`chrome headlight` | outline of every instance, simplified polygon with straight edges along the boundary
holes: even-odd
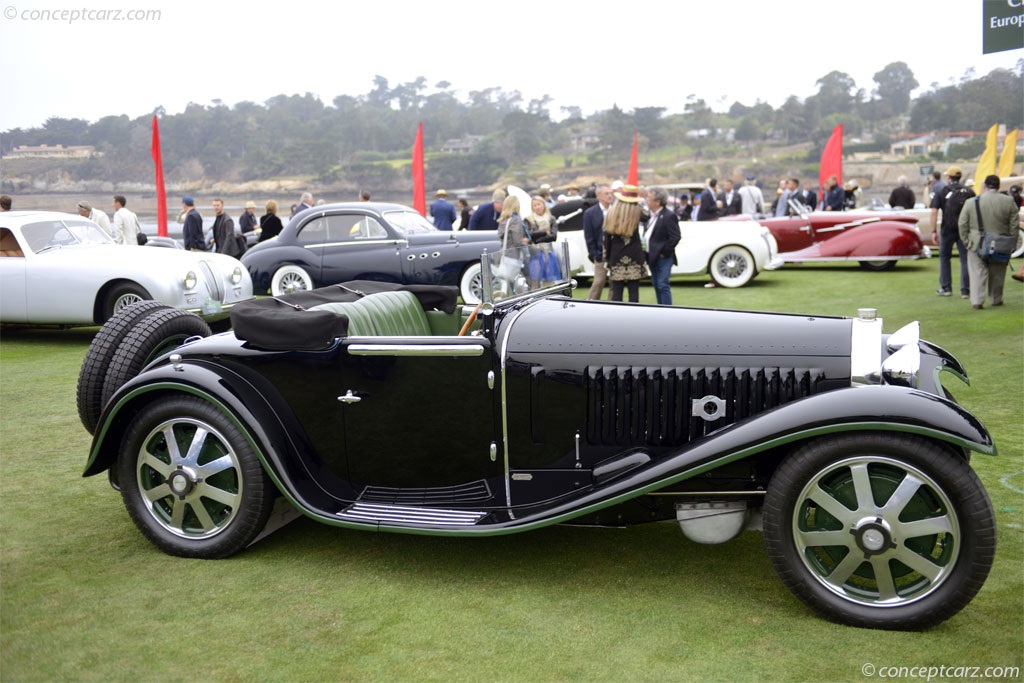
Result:
[[[230,276],[230,283],[237,285],[242,281],[243,277],[242,271],[240,266],[236,266],[232,272]]]
[[[191,290],[195,288],[198,282],[197,274],[193,271],[189,271],[185,276],[183,282],[184,286],[186,290]]]
[[[914,321],[901,328],[889,336],[886,342],[887,349],[892,353],[882,364],[882,379],[885,384],[913,388],[918,388],[921,362],[921,355],[919,346],[920,336],[920,322]]]

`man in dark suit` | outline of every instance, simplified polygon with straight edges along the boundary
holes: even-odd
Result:
[[[677,263],[675,249],[681,238],[678,220],[673,212],[667,207],[668,199],[667,192],[661,188],[656,188],[649,191],[647,199],[652,216],[644,232],[648,263],[658,304],[672,305],[672,295],[670,285],[671,267]]]
[[[588,294],[588,299],[600,300],[607,280],[607,273],[604,261],[603,246],[603,227],[604,217],[611,205],[613,198],[613,194],[609,184],[600,184],[596,190],[597,203],[586,210],[583,215],[583,230],[589,258],[593,264],[594,275],[592,285]]]
[[[803,189],[799,198],[801,203],[813,210],[817,207],[818,200],[816,191],[812,187],[811,181],[808,181],[803,184]]]
[[[739,193],[735,191],[733,181],[729,179],[723,179],[723,191],[718,196],[718,201],[721,207],[720,214],[722,216],[736,215],[742,213],[742,201]]]
[[[708,186],[701,192],[699,205],[696,216],[697,221],[715,220],[719,214],[716,195],[717,181],[714,177],[708,180]]]
[[[498,224],[497,218],[501,213],[506,193],[502,189],[497,189],[492,194],[492,201],[480,204],[471,215],[468,230],[498,230]],[[521,207],[524,212],[525,208]]]

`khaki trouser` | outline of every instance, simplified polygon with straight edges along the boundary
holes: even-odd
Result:
[[[593,300],[600,300],[607,281],[607,270],[604,263],[594,263],[594,275],[592,285],[589,291],[587,298]]]
[[[976,250],[972,249],[967,252],[967,260],[970,282],[970,300],[973,305],[983,305],[986,301],[986,294],[991,301],[992,306],[1002,304],[1007,263],[986,262],[977,255]]]

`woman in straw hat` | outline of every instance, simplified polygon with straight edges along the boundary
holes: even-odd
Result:
[[[614,193],[616,201],[609,210],[604,221],[604,253],[610,286],[609,300],[622,301],[623,289],[628,288],[630,302],[639,302],[639,281],[647,275],[647,266],[638,229],[642,217],[643,209],[640,204],[637,186],[626,185]]]

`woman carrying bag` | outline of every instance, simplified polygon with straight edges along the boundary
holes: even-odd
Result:
[[[519,214],[520,208],[520,201],[514,196],[509,196],[504,201],[501,213],[498,218],[498,236],[501,240],[503,251],[501,261],[497,266],[497,277],[507,282],[511,285],[509,293],[515,293],[515,285],[517,280],[523,273],[525,266],[530,240],[525,231],[523,222]]]
[[[532,254],[529,263],[530,285],[531,289],[542,287],[561,280],[561,270],[558,257],[552,245],[557,238],[557,222],[541,196],[533,196],[531,202],[532,214],[525,221],[526,229],[533,244],[530,250]]]

